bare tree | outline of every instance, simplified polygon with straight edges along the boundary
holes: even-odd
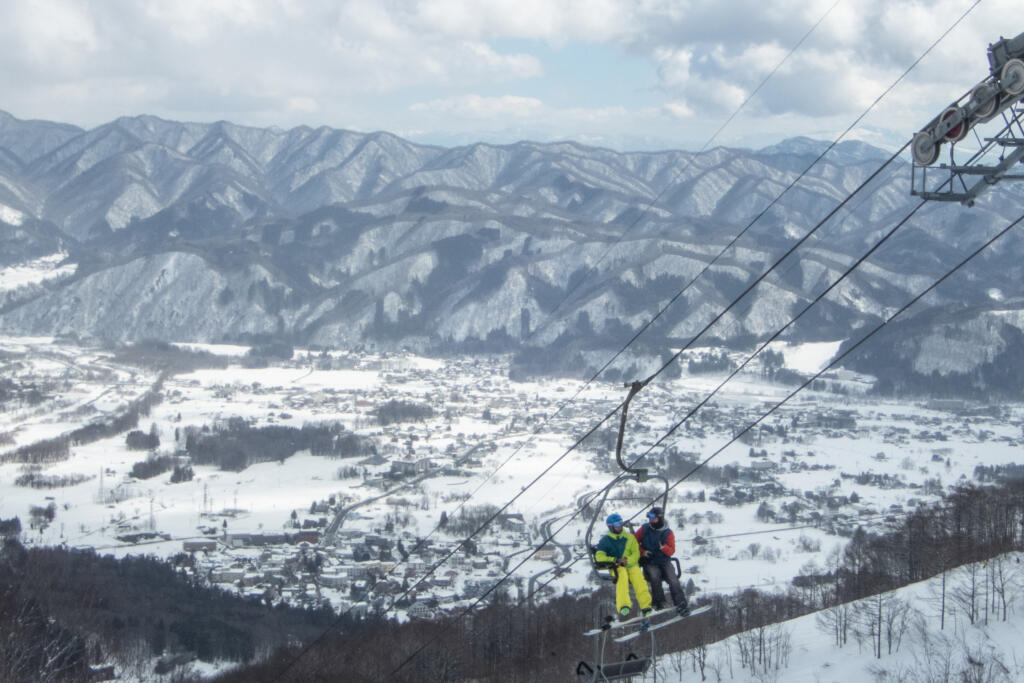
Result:
[[[836,647],[843,647],[847,643],[853,615],[853,609],[850,603],[843,603],[822,610],[816,614],[815,620],[820,631],[832,634]]]
[[[879,593],[856,604],[854,608],[854,633],[859,643],[870,642],[874,656],[880,660],[884,648],[890,655],[899,648],[903,638],[910,626],[912,609],[908,603],[891,593]]]
[[[992,601],[993,609],[999,616],[1002,621],[1006,621],[1009,608],[1013,603],[1020,591],[1024,572],[1019,557],[1012,557],[1008,555],[998,555],[989,561],[988,566],[992,588]]]
[[[727,639],[720,642],[715,649],[715,656],[708,666],[709,670],[714,674],[716,683],[721,683],[727,674],[728,679],[733,679],[732,654],[731,640]]]
[[[948,570],[943,569],[940,574],[940,579],[937,583],[933,581],[928,584],[928,596],[924,601],[935,605],[938,612],[940,628],[940,630],[944,630],[945,624],[945,617],[948,610],[947,602],[948,588]]]
[[[737,634],[735,640],[740,651],[741,666],[748,668],[755,675],[780,670],[788,666],[789,659],[792,649],[790,632],[781,624],[769,624]]]
[[[880,595],[876,595],[853,604],[852,615],[852,632],[860,648],[869,643],[873,655],[877,658],[881,658],[880,643],[881,630],[880,625]]]
[[[707,680],[706,674],[708,654],[708,645],[702,637],[696,645],[688,651],[694,671],[699,670],[702,682]]]
[[[949,600],[962,611],[972,626],[978,619],[980,614],[979,603],[981,596],[984,573],[980,563],[974,562],[962,566],[955,570],[949,593]]]
[[[676,675],[677,679],[682,680],[686,669],[687,652],[683,651],[676,651],[668,654],[667,657],[672,670]]]
[[[898,651],[904,637],[909,629],[914,611],[908,602],[890,594],[884,600],[882,616],[882,630],[886,640],[888,654]]]

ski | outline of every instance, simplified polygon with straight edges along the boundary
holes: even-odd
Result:
[[[651,625],[647,628],[631,632],[619,637],[613,639],[616,642],[626,642],[645,634],[673,624],[703,613],[710,611],[711,605],[706,605],[691,610],[687,616],[677,616],[667,620]]]
[[[661,615],[676,613],[676,607],[667,607],[660,610],[653,611],[647,615],[641,615],[625,620],[617,620],[611,617],[606,618],[605,626],[589,630],[584,632],[584,636],[594,636],[611,629],[617,629],[638,624],[647,619]]]

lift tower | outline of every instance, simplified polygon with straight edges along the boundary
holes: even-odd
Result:
[[[913,161],[910,193],[927,200],[954,201],[971,207],[983,191],[1003,179],[1024,179],[1024,174],[1009,172],[1024,156],[1024,32],[1012,39],[1003,38],[988,47],[990,75],[952,104],[915,135],[911,144]],[[966,159],[956,151],[956,144],[978,125],[998,118],[1002,121],[1002,126],[994,135],[983,139],[974,131],[980,147]],[[949,162],[941,164],[929,174],[929,169],[939,158],[942,144],[949,142]]]

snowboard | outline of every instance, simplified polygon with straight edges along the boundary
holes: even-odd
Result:
[[[676,616],[667,620],[650,625],[647,629],[642,628],[619,637],[614,638],[614,642],[627,642],[647,633],[652,632],[700,614],[710,611],[711,605],[705,605],[691,610],[687,616]]]
[[[589,630],[584,632],[584,636],[592,636],[597,635],[609,629],[617,629],[640,624],[646,619],[666,614],[673,614],[677,612],[675,606],[653,611],[646,616],[642,615],[624,620],[618,620],[611,617],[606,617],[605,624],[601,627]]]

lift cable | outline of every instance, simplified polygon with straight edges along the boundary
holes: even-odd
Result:
[[[691,476],[751,429],[772,414],[793,397],[859,347],[890,322],[909,308],[1024,220],[1023,214],[992,237],[914,297],[889,317],[884,320],[827,365],[760,416],[707,458],[668,488],[673,489]],[[539,549],[548,543],[574,519],[581,513],[580,509],[539,544],[533,552],[522,560],[476,600],[457,616],[461,617],[468,614],[534,556]],[[413,652],[389,674],[393,676],[451,628],[447,626]]]
[[[982,0],[976,0],[956,21],[925,50],[838,136],[740,231],[681,289],[644,324],[622,348],[618,351],[588,380],[588,384],[603,372],[680,298],[712,267],[765,215],[791,190],[831,151],[919,64]],[[696,337],[687,346],[665,363],[666,367],[676,360],[681,353],[691,346]],[[654,376],[666,368],[662,367]],[[653,376],[644,382],[650,382]],[[780,63],[772,74],[780,67]]]
[[[524,343],[550,324],[555,314],[589,278],[589,277],[604,260],[615,246],[621,243],[625,237],[645,218],[680,177],[694,162],[697,157],[706,151],[722,132],[746,106],[751,100],[783,66],[842,1],[836,0],[801,37],[789,50],[786,54],[731,113],[728,117],[703,144],[674,174],[672,178],[640,212],[636,218],[630,223],[604,251],[598,259],[575,285],[571,287],[555,307],[544,323],[540,325],[524,339]],[[594,380],[600,371],[586,383]]]
[[[469,540],[479,534],[482,530],[488,526],[502,513],[506,510],[521,496],[549,472],[567,456],[581,444],[584,440],[590,436],[617,412],[618,412],[627,401],[621,401],[613,410],[608,413],[598,422],[589,429],[583,436],[578,439],[563,453],[549,465],[535,478],[508,501],[483,523],[478,529],[468,536],[465,540]],[[800,240],[779,259],[749,287],[742,292],[723,312],[712,321],[712,324],[722,317],[727,311],[732,309],[746,294],[773,270],[811,235],[839,210],[846,202],[879,174],[902,150],[901,150],[877,170],[857,188],[838,206],[824,219]],[[980,0],[976,0],[963,14],[905,70],[895,82],[888,88],[870,105],[869,110],[875,106],[885,96],[943,39],[980,3]],[[396,599],[392,601],[391,609],[397,601],[405,597],[421,584],[426,578],[430,576],[442,565],[451,558],[460,546],[456,546],[456,548],[452,550],[439,561],[434,564],[417,582]],[[333,625],[323,632],[320,636],[310,643],[294,658],[288,663],[282,672],[282,675],[288,671],[292,666],[314,646],[325,637],[331,628],[340,622],[341,618],[351,610],[349,610],[339,616]],[[652,375],[643,381],[641,388],[645,387],[648,384],[658,375],[666,369],[668,365],[681,355],[682,349],[668,363],[664,365]],[[810,33],[810,30],[790,52],[786,59],[794,52]],[[705,331],[711,326],[709,325],[704,330],[691,340],[690,345]],[[819,158],[819,159],[839,141],[837,139]],[[562,410],[566,404],[562,404],[552,417]],[[811,30],[817,27],[825,17],[823,16],[814,26]],[[774,74],[782,64],[780,63],[772,73]],[[864,112],[858,120],[859,121],[868,112]],[[627,347],[635,341],[635,337],[627,345]],[[439,527],[435,527],[431,534],[435,533]],[[830,12],[838,3],[838,2],[827,11]],[[594,380],[597,375],[594,375],[588,383]],[[792,183],[790,187],[797,182],[799,178]],[[743,230],[748,230],[752,223]],[[511,459],[510,457],[502,466]],[[625,350],[625,346],[619,353]],[[720,128],[716,135],[722,130]],[[640,217],[633,225],[640,220]],[[735,243],[734,239],[730,244]],[[778,201],[777,197],[774,201]],[[760,89],[760,84],[757,89]],[[548,420],[552,419],[549,416]],[[534,435],[538,432],[535,431]],[[678,296],[674,298],[678,299]]]
[[[635,383],[629,397],[618,404],[550,464],[538,475],[481,524],[465,540],[471,539],[480,533],[534,485],[626,405],[638,391],[644,387],[666,368],[663,368],[641,383]],[[909,142],[866,179],[838,206],[771,266],[759,278],[732,301],[698,336],[708,329],[727,312],[733,308],[756,284],[762,280],[798,247],[816,231],[852,197],[868,184],[906,149]],[[414,585],[409,587],[395,602],[409,594],[457,552],[457,546],[436,562]]]
[[[835,515],[821,520],[817,523],[774,528],[763,530],[698,537],[705,541],[718,540],[741,537],[761,535],[808,529],[818,529],[836,520]],[[858,522],[869,522],[881,519],[886,519],[901,517],[908,519],[919,512],[916,510],[909,510],[898,513],[879,513],[858,518]],[[577,563],[587,559],[588,554],[581,554],[575,556],[571,561],[556,568],[562,574]],[[927,511],[948,511],[957,509],[957,505],[953,503],[938,505],[926,505]],[[557,574],[538,585],[534,593],[535,594],[548,587],[558,576]],[[1019,496],[1011,500],[1019,501],[1024,500]],[[891,547],[898,549],[895,545]]]
[[[872,181],[886,168],[900,156],[911,143],[907,142],[846,197],[810,230],[790,246],[784,254],[773,262],[771,266],[764,271],[747,285],[740,294],[733,298],[731,302],[714,317],[668,360],[655,372],[640,382],[642,388],[646,386],[680,358],[683,353],[694,345],[700,338],[737,305],[754,289],[773,272],[791,255],[795,252],[841,209],[862,189]]]
[[[680,298],[700,278],[723,257],[726,252],[731,248],[815,166],[848,134],[951,32],[971,13],[981,0],[976,0],[934,41],[837,137],[760,212],[736,235],[680,290],[649,320],[635,333],[631,339],[591,376],[581,388],[537,429],[542,428],[567,405],[571,402],[624,352]],[[910,145],[909,141],[870,177],[855,190],[806,235],[795,243],[788,251],[746,289],[724,310],[669,359],[653,374],[641,382],[641,388],[645,387],[656,377],[667,369],[709,329],[751,290],[826,222],[869,182]],[[495,470],[495,474],[521,450],[517,449]]]
[[[959,17],[902,72],[850,125],[795,178],[709,262],[618,351],[569,398],[558,407],[555,412],[536,428],[531,436],[535,436],[606,369],[658,319],[745,234],[861,121],[953,30],[965,19],[981,0],[976,1]],[[829,219],[854,195],[876,176],[908,146],[909,142],[855,190],[813,229],[791,247],[789,251],[758,278],[723,311],[652,375],[641,382],[643,388],[664,371],[699,339],[704,333],[737,304],[740,300]],[[839,4],[837,0],[804,35],[800,40],[706,143],[703,149],[707,147],[746,104],[779,69],[831,12]],[[524,446],[520,445],[494,470],[485,478],[471,494],[475,495],[483,485],[517,455]],[[633,222],[616,243],[640,221],[642,215]],[[645,211],[649,211],[664,193],[664,189]],[[628,399],[617,406],[617,410],[627,403]],[[464,507],[464,500],[457,509]],[[597,427],[609,418],[605,417]]]
[[[698,155],[704,152],[749,102],[769,81],[829,15],[842,0],[837,0],[818,19],[789,51],[748,95],[693,156],[677,171],[672,179],[605,251],[579,282],[571,288],[553,310],[547,322],[535,329],[524,341],[532,337],[550,322],[558,310],[587,279],[612,249],[624,239],[661,199]],[[572,395],[558,405],[553,413],[534,429],[528,440],[514,450],[510,455],[485,477],[471,494],[470,499],[495,475],[517,456],[524,446],[528,443],[568,406],[575,402],[577,398],[655,322],[698,279],[724,255],[751,227],[765,213],[762,212],[742,230],[677,294],[651,319],[644,324],[624,345],[580,386]],[[773,201],[769,208],[790,189],[868,113],[869,108],[834,142],[823,152],[791,183]],[[464,501],[456,509],[456,513],[465,505]]]
[[[688,479],[705,465],[748,432],[774,413],[798,393],[818,379],[826,372],[832,369],[890,322],[917,302],[1012,229],[1024,220],[1024,214],[1006,226],[960,261],[957,265],[948,271],[887,318],[879,323],[856,342],[836,356],[830,362],[775,404],[771,408],[745,427],[724,444],[669,487],[669,491]]]
[[[801,37],[767,75],[758,84],[698,150],[688,159],[687,163],[676,171],[672,179],[648,204],[639,215],[616,239],[605,251],[595,265],[590,267],[591,272],[605,258],[612,248],[621,242],[652,209],[682,174],[693,162],[696,157],[708,148],[751,100],[783,66],[839,4],[843,0],[836,0]],[[515,448],[511,454],[482,480],[466,500],[461,501],[455,511],[456,513],[463,508],[468,500],[473,498],[491,478],[513,459],[532,438],[539,434],[550,421],[576,400],[581,393],[599,377],[601,373],[634,343],[644,331],[660,317],[671,303],[678,299],[694,281],[700,277],[739,239],[747,232],[760,215],[727,244],[712,261],[701,270],[679,294],[651,320],[646,323],[634,336],[597,371],[578,388],[574,394],[558,405],[555,411],[545,418],[544,422],[535,428],[527,441]],[[783,191],[783,195],[811,169],[839,140],[837,139],[802,173]],[[552,312],[552,316],[572,295],[585,281],[585,276],[563,298]],[[425,537],[424,542],[432,538],[441,527],[438,525]],[[867,112],[863,113],[852,125],[860,121]],[[612,416],[608,415],[595,429]],[[442,564],[451,556],[449,555],[442,559]],[[623,404],[619,404],[612,413],[618,410]],[[531,336],[542,328],[538,327]],[[378,584],[386,579],[382,578]]]
[[[886,96],[950,33],[980,4],[981,0],[975,0],[932,44],[915,59],[886,90],[882,92],[846,131],[833,142],[819,158],[823,156]],[[848,196],[814,228],[798,241],[770,268],[752,283],[740,296],[741,298],[769,274],[777,265],[794,251],[843,206],[868,182],[905,150],[912,143],[908,141],[900,150],[852,193]],[[675,354],[652,375],[642,382],[646,385],[679,358],[684,351],[689,349],[695,341],[707,331],[708,327],[718,321],[729,308],[725,310]],[[778,198],[767,207],[745,228],[744,232],[776,203]]]
[[[909,141],[846,197],[841,203],[779,259],[737,297],[732,302],[729,306],[705,327],[694,339],[698,338],[729,310],[737,304],[743,297],[780,264],[801,244],[813,234],[839,210],[847,202],[869,183],[890,164],[909,146]],[[577,448],[581,443],[630,401],[635,394],[665,369],[664,367],[647,379],[632,386],[629,397],[620,403],[599,422],[590,429],[584,436],[580,438],[533,480],[487,520],[480,525],[468,538],[473,538],[485,528],[516,500],[571,452]],[[413,590],[456,552],[457,548],[452,550],[438,562],[419,580],[415,586],[410,587],[402,597]],[[513,572],[535,553],[531,553],[518,565],[512,570]],[[845,278],[853,269],[849,269],[840,279]],[[571,518],[558,529],[560,530],[569,524]],[[635,466],[641,458],[637,458],[630,467]],[[918,210],[919,206],[912,211],[911,215]],[[900,222],[901,226],[907,219]],[[489,591],[481,597],[486,597]],[[555,535],[551,534],[548,540]]]

